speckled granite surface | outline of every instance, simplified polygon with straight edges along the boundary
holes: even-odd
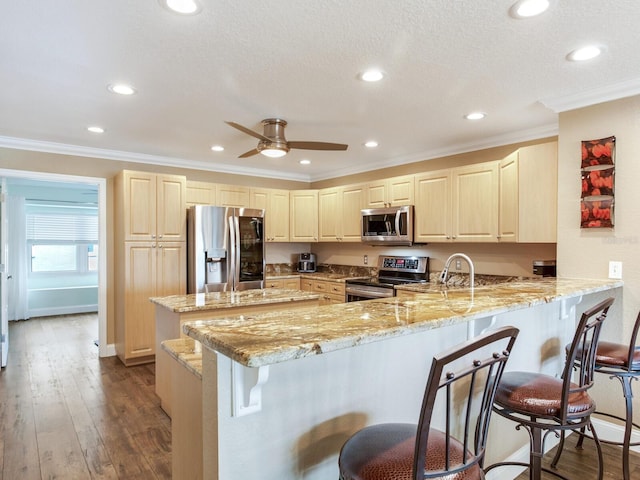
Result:
[[[182,313],[203,310],[209,310],[250,306],[274,303],[287,303],[320,299],[321,295],[316,293],[297,290],[281,289],[254,289],[237,292],[217,292],[159,297],[153,297],[149,300],[176,313]]]
[[[529,307],[535,305],[616,288],[624,284],[620,281],[605,280],[559,279],[554,278],[502,283],[497,285],[478,287],[474,289],[462,288],[443,290],[435,287],[410,299],[391,298],[307,308],[225,318],[207,321],[186,322],[182,330],[189,336],[201,342],[203,346],[217,351],[246,366],[255,367],[287,361],[426,330]]]
[[[201,344],[198,342],[190,338],[182,338],[178,339],[165,340],[161,343],[162,349],[166,351],[169,355],[175,359],[196,376],[201,379],[202,377],[202,359]]]

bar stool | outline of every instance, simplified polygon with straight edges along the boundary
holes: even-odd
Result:
[[[487,467],[485,472],[502,465],[528,466],[531,480],[540,480],[542,470],[560,478],[567,479],[557,472],[542,467],[542,459],[544,452],[544,441],[549,433],[580,429],[586,427],[591,431],[598,452],[599,468],[598,478],[602,480],[603,470],[603,461],[600,443],[591,422],[590,416],[595,410],[595,403],[587,393],[593,384],[596,348],[602,324],[614,299],[608,298],[583,313],[579,322],[565,362],[561,379],[549,375],[527,372],[508,372],[504,374],[497,390],[494,402],[494,412],[517,423],[516,429],[524,428],[528,431],[530,439],[530,455],[529,464],[518,462],[500,462]],[[577,372],[572,376],[574,365]]]
[[[597,411],[597,414],[623,421],[625,426],[623,442],[600,439],[601,443],[622,446],[622,458],[623,480],[630,480],[629,453],[631,446],[639,446],[640,442],[631,442],[631,435],[633,428],[640,429],[639,425],[633,422],[633,405],[632,380],[640,378],[640,346],[636,346],[638,333],[640,329],[640,312],[634,324],[629,344],[623,344],[601,341],[598,345],[596,351],[595,372],[607,375],[611,378],[617,378],[621,383],[626,405],[626,412],[624,417]],[[582,448],[583,438],[587,436],[582,428],[576,448]],[[555,468],[562,452],[560,447],[551,466]],[[561,442],[561,447],[565,438],[562,435]]]
[[[513,327],[504,327],[457,346],[434,357],[426,387],[418,424],[392,423],[369,426],[355,433],[342,447],[339,458],[340,480],[411,480],[446,477],[451,480],[484,479],[482,468],[494,394],[519,330]],[[444,407],[444,430],[438,430],[431,426],[436,399],[438,408]],[[460,440],[452,435],[453,430],[460,432]],[[464,423],[458,431],[458,422]]]

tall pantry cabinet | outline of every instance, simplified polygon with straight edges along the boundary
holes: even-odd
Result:
[[[126,366],[154,361],[155,356],[155,306],[149,301],[150,297],[186,293],[186,177],[124,170],[114,178],[115,272],[115,317],[116,353]]]

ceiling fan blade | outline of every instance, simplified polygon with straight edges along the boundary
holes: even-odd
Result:
[[[288,146],[293,149],[321,150],[347,150],[348,145],[344,144],[321,142],[297,141],[289,141]]]
[[[245,158],[258,154],[259,152],[257,149],[253,149],[239,156],[238,158]]]
[[[227,124],[249,135],[261,140],[266,141],[270,141],[270,139],[239,124],[234,122],[226,121],[224,122],[227,123]]]

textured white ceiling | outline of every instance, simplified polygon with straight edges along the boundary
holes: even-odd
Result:
[[[203,0],[204,10],[197,16],[179,16],[162,9],[156,0],[22,0],[0,2],[0,145],[302,180],[316,180],[464,151],[552,135],[557,131],[557,111],[640,93],[640,56],[637,52],[640,0],[558,0],[540,17],[516,21],[508,15],[512,0],[455,1],[451,0],[268,0]],[[268,159],[260,155],[242,160],[235,157],[255,147],[258,141],[224,124],[227,119],[261,132],[260,120],[272,117],[285,118],[287,140],[322,141],[350,144],[346,152],[293,151],[281,159]],[[564,60],[568,52],[591,41],[607,45],[606,55],[581,65]],[[375,65],[387,72],[384,81],[369,85],[356,79],[358,72]],[[127,81],[139,90],[134,97],[120,97],[107,91],[106,84]],[[467,122],[462,115],[473,110],[484,110],[489,116],[481,122]],[[99,136],[85,131],[92,123],[103,126],[107,132]],[[381,147],[370,151],[361,144],[375,138]],[[224,144],[225,152],[211,153],[211,144]],[[297,164],[304,157],[313,161],[308,167]]]

